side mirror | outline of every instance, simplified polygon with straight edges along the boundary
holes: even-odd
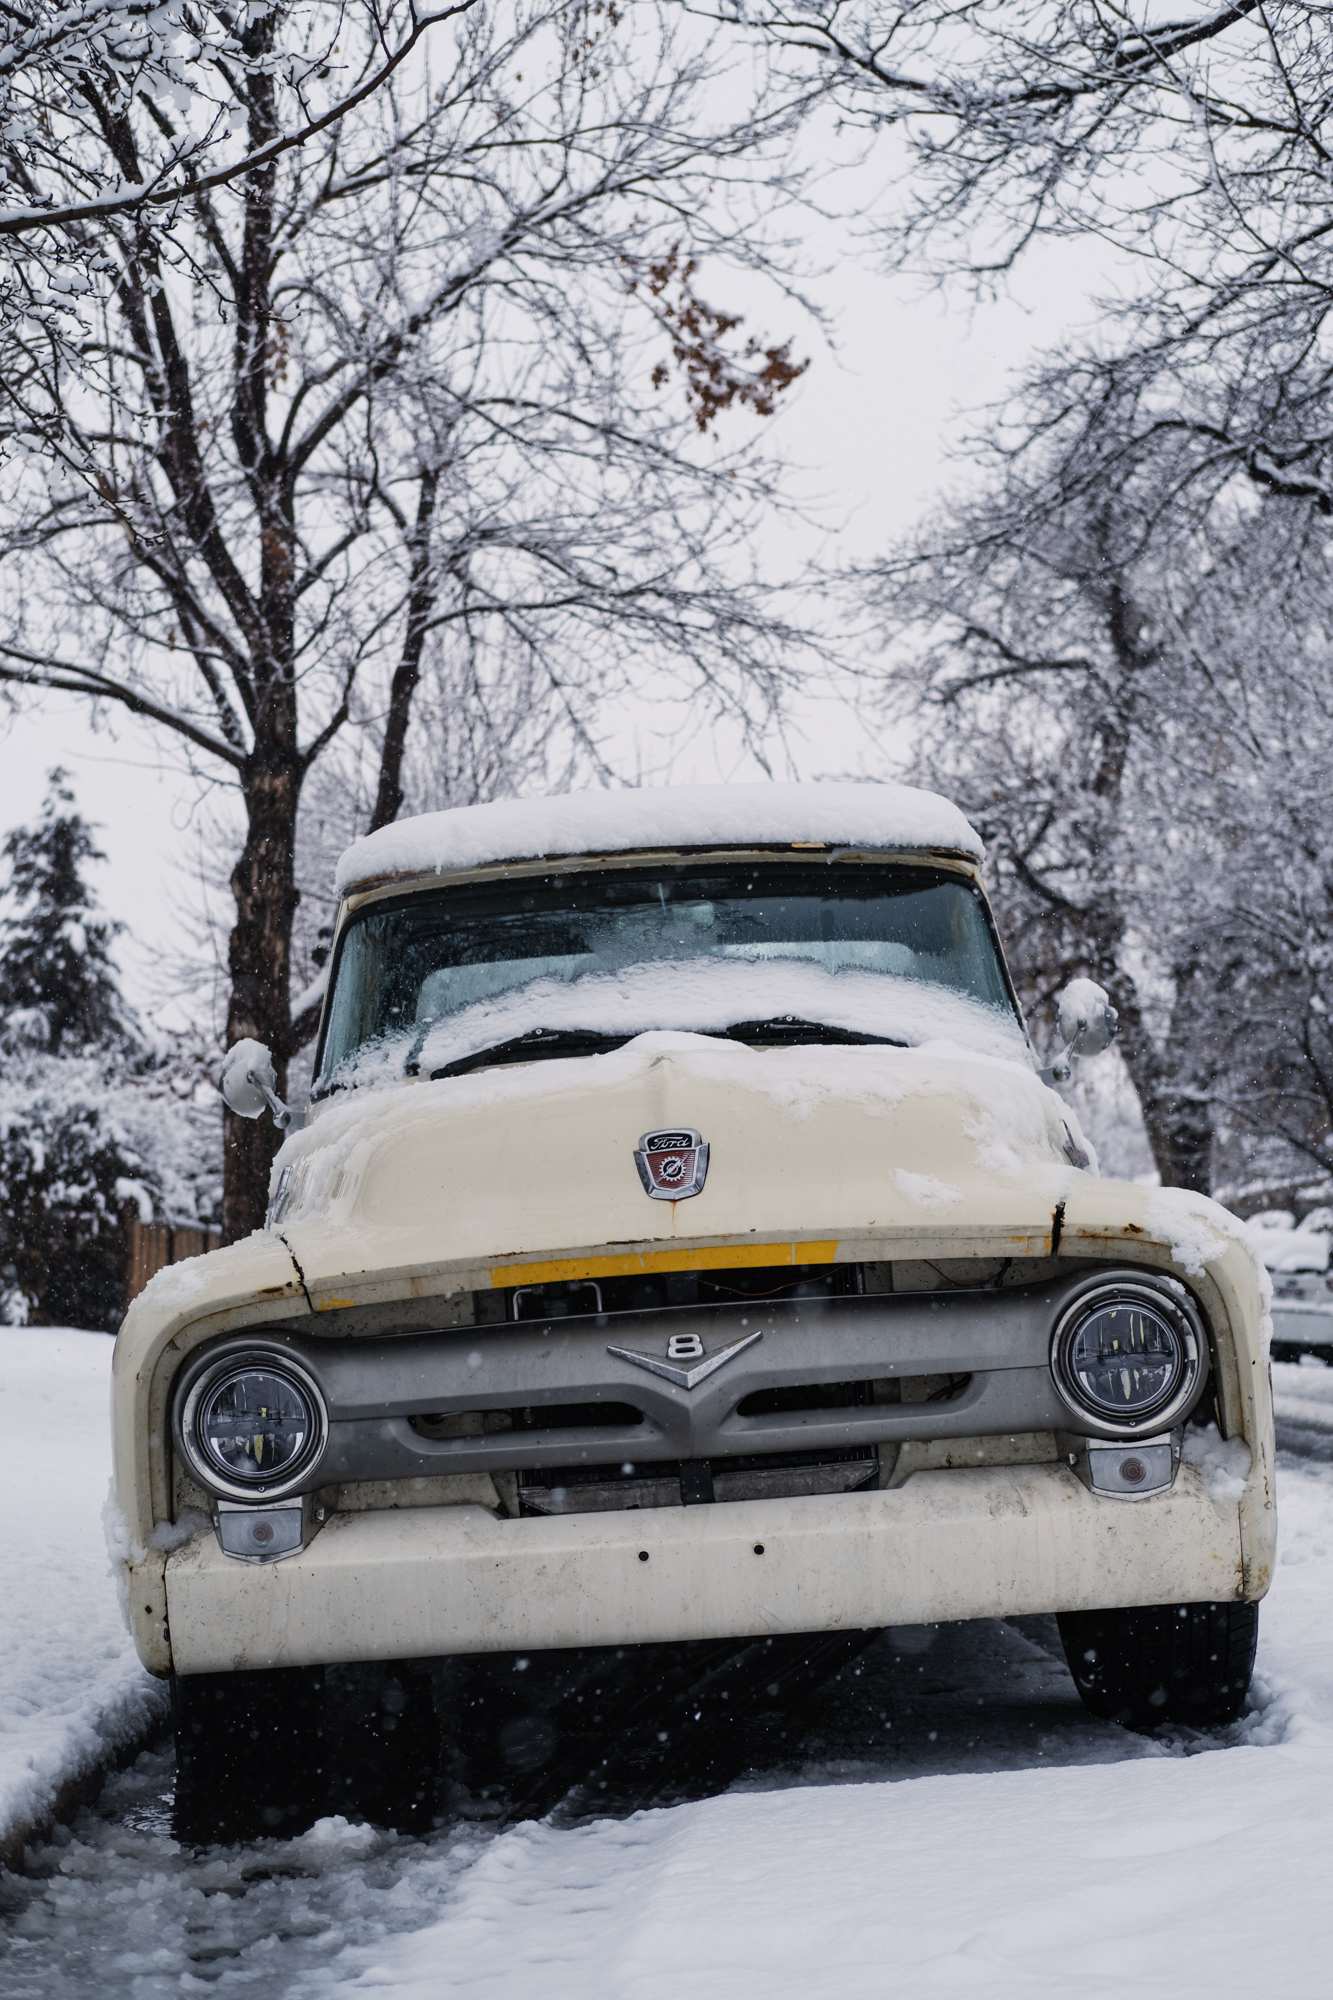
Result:
[[[257,1040],[246,1038],[236,1043],[227,1053],[219,1079],[219,1089],[228,1108],[238,1116],[249,1119],[259,1118],[268,1109],[280,1131],[285,1130],[291,1122],[291,1111],[276,1092],[276,1079],[271,1051]]]
[[[1062,990],[1057,1002],[1057,1021],[1066,1052],[1081,1057],[1095,1056],[1110,1047],[1118,1032],[1118,1016],[1104,989],[1091,979],[1081,977],[1073,980]]]

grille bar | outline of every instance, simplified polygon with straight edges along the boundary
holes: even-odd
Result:
[[[558,1515],[706,1504],[736,1500],[803,1497],[865,1490],[879,1485],[879,1454],[850,1449],[826,1454],[796,1453],[719,1461],[689,1460],[675,1465],[568,1467],[537,1473],[520,1473],[518,1484],[521,1515]]]

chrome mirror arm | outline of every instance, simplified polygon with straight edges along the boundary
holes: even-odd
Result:
[[[278,1130],[285,1132],[292,1124],[293,1112],[277,1092],[273,1058],[268,1048],[255,1040],[247,1038],[236,1043],[229,1052],[223,1065],[219,1086],[223,1099],[234,1114],[247,1119],[258,1119],[267,1108]]]
[[[293,1115],[292,1110],[263,1077],[254,1070],[247,1070],[246,1078],[260,1094],[278,1130],[285,1131],[291,1126]]]

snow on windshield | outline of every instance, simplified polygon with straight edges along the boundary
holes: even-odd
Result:
[[[709,1028],[796,1010],[774,985],[796,973],[878,975],[957,995],[1009,1014],[1010,997],[985,906],[974,884],[954,872],[900,862],[725,859],[592,869],[419,892],[357,912],[341,936],[320,1061],[321,1077],[340,1076],[358,1048],[392,1035],[413,1034],[412,1059],[434,1023],[481,1021],[484,1036],[516,1006],[521,1028],[603,1025],[586,1010],[613,1007],[612,1032],[664,1025]],[[757,969],[760,976],[728,983],[697,970],[699,962]],[[813,977],[800,990],[814,1007],[842,991]],[[881,1033],[880,1021],[859,1006],[851,1027]],[[578,989],[573,1017],[556,996],[561,985]],[[727,1013],[731,992],[745,1013]],[[529,1006],[551,1015],[549,1019],[527,1017]],[[859,989],[873,1007],[873,983]]]
[[[548,798],[500,801],[424,815],[394,823],[353,843],[342,856],[335,879],[340,894],[361,883],[396,874],[449,873],[509,860],[660,849],[811,843],[906,851],[942,851],[981,860],[983,843],[958,808],[940,795],[916,787],[886,783],[754,783],[592,791]]]
[[[340,1085],[400,1077],[410,1055],[415,1070],[425,1077],[450,1064],[538,1030],[567,1030],[630,1037],[655,1028],[719,1033],[736,1025],[788,1017],[914,1046],[943,1039],[981,1054],[1025,1063],[1030,1058],[1015,1016],[921,981],[877,973],[837,972],[794,962],[732,962],[701,958],[641,964],[612,974],[592,973],[573,980],[545,978],[483,1001],[419,1030],[403,1031],[370,1045],[337,1073]]]

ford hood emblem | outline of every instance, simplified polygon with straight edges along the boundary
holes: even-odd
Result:
[[[696,1195],[702,1191],[708,1170],[709,1148],[698,1131],[688,1128],[673,1128],[643,1134],[635,1153],[635,1160],[644,1189],[650,1198],[676,1201]]]

